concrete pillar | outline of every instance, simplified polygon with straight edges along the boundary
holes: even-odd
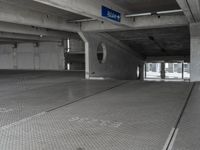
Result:
[[[137,56],[136,52],[116,39],[107,34],[99,33],[79,33],[85,43],[85,49],[86,75],[86,79],[114,79],[133,80],[137,80],[137,70],[138,66],[143,66],[144,62],[141,57]],[[99,60],[98,53],[99,48],[102,49],[103,57],[103,59],[101,63]]]
[[[161,79],[165,79],[165,62],[162,62],[161,65]]]
[[[34,68],[35,70],[39,70],[40,68],[40,60],[39,47],[39,43],[35,43],[34,46]]]
[[[85,35],[81,32],[79,32],[80,37],[81,37],[84,42],[85,46],[85,77],[86,79],[90,79],[90,61],[89,60],[90,56],[90,52],[89,41]]]
[[[144,62],[141,66],[140,64],[140,80],[143,81],[144,80],[144,76],[147,76],[143,74],[146,74],[144,73],[145,71],[144,72],[145,67],[144,66]]]
[[[182,79],[184,79],[184,62],[182,62]]]
[[[191,41],[191,80],[192,82],[199,81],[200,81],[200,23],[194,23],[196,24],[192,24],[190,25]]]
[[[144,79],[148,78],[147,77],[147,64],[145,62],[144,67]]]
[[[13,47],[13,69],[16,69],[14,70],[18,69],[17,60],[17,44],[14,44]]]

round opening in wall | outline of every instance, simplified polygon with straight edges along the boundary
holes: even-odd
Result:
[[[103,43],[100,43],[97,48],[97,58],[100,64],[105,63],[106,59],[107,52],[106,47],[107,46]]]
[[[137,79],[140,79],[140,66],[137,66]]]

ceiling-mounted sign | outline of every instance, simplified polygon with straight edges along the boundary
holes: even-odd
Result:
[[[109,19],[117,22],[121,22],[121,13],[118,12],[107,7],[103,6],[102,7],[102,16]]]

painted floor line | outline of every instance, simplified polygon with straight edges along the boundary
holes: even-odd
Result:
[[[186,108],[188,104],[194,88],[195,87],[195,83],[193,83],[191,88],[190,89],[188,96],[184,105],[177,121],[175,127],[171,130],[170,135],[167,140],[163,148],[163,150],[172,150],[173,146],[179,130],[178,127],[183,116]]]
[[[170,145],[169,146],[168,150],[172,150],[173,147],[177,136],[179,131],[179,129],[176,129],[175,133],[172,140],[171,141]]]
[[[128,81],[124,82],[123,82],[114,86],[104,90],[100,91],[97,92],[87,96],[82,97],[72,102],[67,103],[63,105],[57,107],[49,110],[45,112],[51,112],[60,108],[73,104],[82,100],[86,99],[90,97],[92,97],[96,95],[101,94],[108,91],[113,89],[116,88],[117,88],[130,82]]]
[[[10,124],[2,127],[0,127],[0,131],[9,129],[10,128],[18,125],[22,123],[26,122],[35,118],[37,118],[45,114],[46,114],[46,112],[42,112],[40,113],[27,118],[25,118],[16,122]]]
[[[175,128],[172,128],[168,137],[162,150],[167,150],[169,144],[172,138],[173,134],[175,130]]]

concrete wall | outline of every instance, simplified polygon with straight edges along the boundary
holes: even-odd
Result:
[[[136,56],[133,50],[121,43],[121,42],[106,34],[88,33],[80,33],[80,35],[83,39],[85,41],[86,61],[86,78],[90,79],[93,78],[99,78],[103,77],[104,78],[125,79],[137,79],[137,66],[140,65],[141,69],[141,73],[143,73],[143,61],[137,57]],[[98,47],[100,43],[104,43],[106,46],[106,57],[105,62],[106,63],[100,64],[97,58],[97,47]]]
[[[14,64],[15,57],[15,53],[13,47],[12,49],[13,45],[0,45],[0,69],[14,69],[14,67],[16,63],[16,61]]]
[[[12,45],[0,45],[0,69],[10,69],[31,70],[64,70],[64,46],[59,46],[58,43],[48,42],[42,42],[41,44],[40,42],[38,47],[33,44],[34,43],[18,44],[16,48]]]
[[[191,24],[190,28],[191,34],[191,81],[200,81],[200,25],[199,23],[197,24]]]

